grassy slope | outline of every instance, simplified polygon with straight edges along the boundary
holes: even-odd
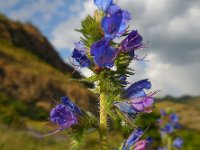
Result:
[[[91,108],[95,109],[94,107],[90,107],[91,101],[89,101],[95,97],[88,91],[79,84],[72,82],[70,75],[72,73],[65,74],[57,70],[40,59],[36,56],[31,53],[26,49],[14,47],[13,45],[6,41],[0,40],[0,54],[2,58],[0,60],[0,68],[3,68],[6,73],[6,76],[4,82],[3,88],[10,93],[17,99],[24,100],[28,101],[36,99],[41,102],[47,102],[42,105],[48,107],[49,103],[52,98],[59,98],[60,96],[67,95],[75,101],[78,105],[87,109]],[[17,91],[9,84],[13,84],[18,86]]]

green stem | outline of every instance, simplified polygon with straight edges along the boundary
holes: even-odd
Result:
[[[167,148],[168,150],[172,150],[172,142],[170,137],[168,135],[167,140]]]
[[[101,150],[107,150],[108,148],[107,132],[107,114],[105,106],[106,108],[106,95],[105,93],[101,93],[100,96],[100,138],[101,146]]]

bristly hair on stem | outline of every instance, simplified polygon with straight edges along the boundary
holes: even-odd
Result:
[[[101,39],[104,35],[104,34],[101,28],[100,22],[98,22],[98,20],[90,16],[88,16],[83,20],[81,22],[81,29],[74,29],[77,31],[81,33],[82,33],[83,37],[81,37],[81,41],[86,45],[84,46],[91,47],[92,44],[97,41]]]

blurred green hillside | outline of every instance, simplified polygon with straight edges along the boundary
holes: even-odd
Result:
[[[73,78],[81,78],[81,75],[77,72],[73,73],[73,68],[63,62],[56,51],[46,38],[41,34],[37,28],[28,23],[26,24],[18,22],[12,21],[0,14],[0,136],[0,150],[68,150],[70,146],[70,141],[65,131],[61,133],[45,138],[39,138],[39,135],[48,133],[54,130],[49,124],[44,124],[48,119],[49,110],[54,106],[61,96],[68,95],[78,106],[96,113],[98,109],[96,98],[92,93],[85,89],[85,85],[82,85],[71,80]],[[157,100],[156,111],[162,108],[170,107],[174,109],[180,116],[183,129],[180,134],[181,134],[185,141],[184,150],[197,150],[200,146],[200,117],[200,97],[187,97],[178,98],[168,97]],[[110,131],[111,133],[109,140],[111,145],[119,144],[122,140],[122,135],[127,136],[127,133],[123,132],[123,129],[117,129]],[[99,149],[98,136],[96,132],[95,132],[90,135],[86,146],[80,150],[94,150]],[[149,122],[153,123],[156,118],[151,118],[148,115],[143,121],[146,125]]]

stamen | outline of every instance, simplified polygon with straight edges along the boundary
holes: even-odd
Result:
[[[133,60],[140,61],[151,62],[149,60],[145,60],[145,58],[148,56],[146,55],[142,58],[138,58],[138,55],[136,53],[135,56],[134,55]]]

